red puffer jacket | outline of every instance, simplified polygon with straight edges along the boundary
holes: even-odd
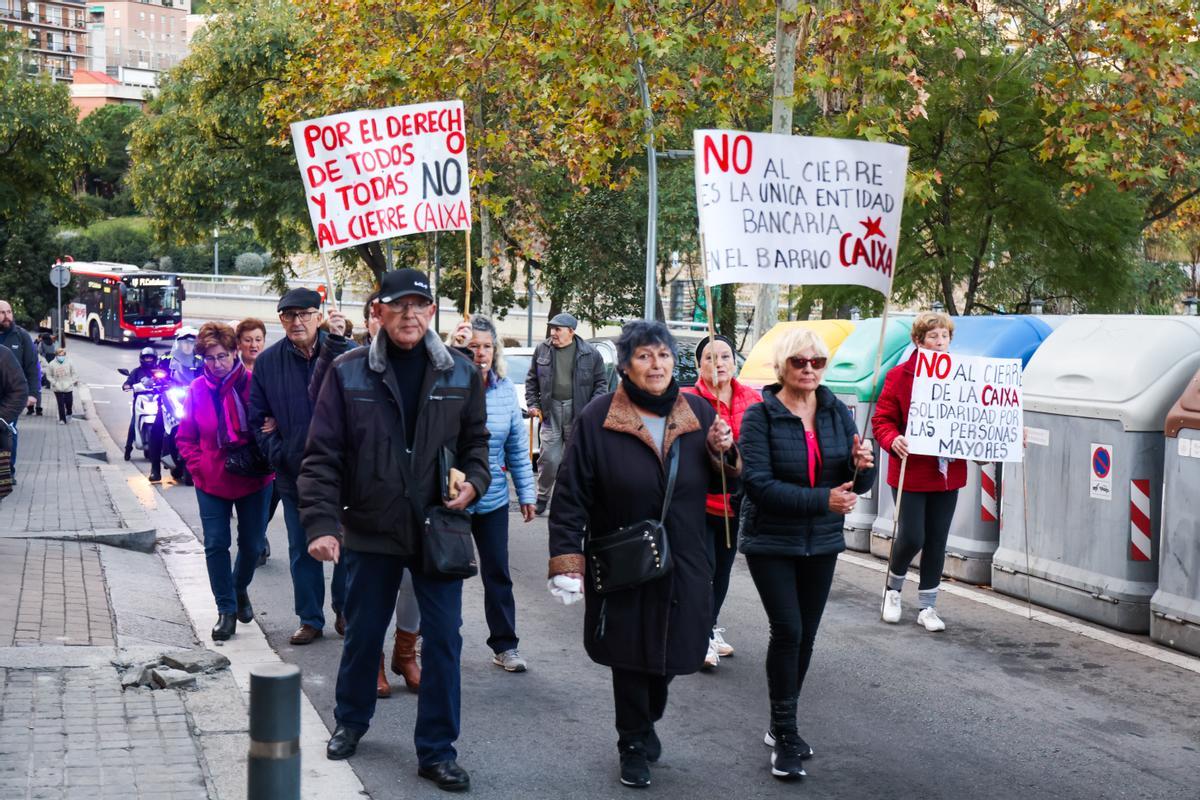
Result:
[[[915,349],[909,360],[889,370],[872,419],[873,432],[882,449],[889,453],[887,484],[898,489],[901,464],[901,459],[892,454],[892,442],[906,430],[911,399],[917,353]],[[910,454],[905,474],[904,491],[933,492],[961,489],[966,483],[966,462],[960,459],[950,459],[946,475],[942,474],[938,467],[938,457]]]
[[[735,442],[740,440],[741,426],[746,410],[752,405],[763,400],[758,391],[733,379],[731,383],[732,390],[731,405],[722,405],[703,380],[690,387],[684,387],[681,392],[698,396],[709,402],[725,422],[731,427]],[[737,511],[731,508],[731,499],[738,490],[737,482],[732,480],[726,487],[731,493],[727,495],[715,494],[708,494],[706,498],[706,513],[719,517],[725,516],[734,517]]]

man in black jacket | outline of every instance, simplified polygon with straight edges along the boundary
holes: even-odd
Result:
[[[13,438],[9,424],[15,424],[28,399],[26,378],[20,364],[7,348],[0,347],[0,451],[7,450],[13,445]],[[11,482],[10,464],[0,463],[0,499],[6,496],[12,491]]]
[[[280,495],[288,534],[290,567],[294,597],[294,607],[301,624],[289,640],[292,645],[305,645],[323,636],[325,585],[324,566],[308,554],[306,534],[298,512],[300,502],[296,482],[313,413],[308,387],[323,349],[349,349],[347,340],[336,341],[319,329],[322,320],[320,295],[310,289],[292,289],[283,295],[278,305],[279,317],[287,336],[259,354],[254,366],[250,399],[250,423],[256,432],[260,447],[269,459],[276,473],[275,485]],[[335,565],[331,588],[333,608],[337,617],[335,627],[338,633],[344,633],[345,575],[342,565]],[[331,321],[344,325],[344,318],[337,311],[330,313]]]
[[[423,666],[414,737],[419,760],[419,775],[450,791],[469,788],[469,775],[457,764],[454,743],[459,733],[462,582],[423,574],[421,534],[427,509],[441,505],[462,511],[486,492],[490,482],[485,394],[480,375],[470,360],[446,347],[428,327],[435,311],[427,277],[417,270],[405,269],[385,274],[376,307],[383,328],[369,347],[358,348],[334,362],[321,388],[299,479],[302,518],[309,535],[309,552],[318,558],[346,564],[348,629],[337,682],[336,729],[326,749],[330,760],[350,757],[369,726],[376,703],[375,674],[404,568],[411,572],[421,616]],[[443,497],[443,479],[452,497]]]
[[[594,346],[576,335],[577,319],[565,311],[549,320],[549,338],[537,346],[524,385],[529,416],[535,416],[542,421],[540,451],[538,465],[536,514],[545,513],[574,422],[592,399],[607,392],[608,382],[602,357]]]
[[[32,338],[24,329],[15,324],[14,312],[9,302],[0,299],[0,345],[10,350],[19,363],[26,381],[27,389],[26,408],[35,408],[41,391],[36,351]],[[15,465],[17,453],[18,436],[13,432],[11,446],[12,453],[11,458],[13,479],[15,484]],[[13,420],[14,432],[17,422]]]

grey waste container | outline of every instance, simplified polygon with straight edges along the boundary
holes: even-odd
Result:
[[[1200,656],[1200,506],[1196,503],[1200,486],[1200,374],[1196,374],[1166,420],[1162,526],[1160,539],[1158,588],[1151,598],[1150,637],[1173,648]]]
[[[1150,629],[1149,603],[1158,579],[1158,541],[1164,449],[1163,424],[1168,412],[1200,364],[1200,319],[1185,317],[1087,316],[1068,319],[1039,348],[1024,371],[1025,422],[1029,441],[1023,465],[1011,465],[1004,483],[1000,543],[993,560],[993,587],[999,591],[1123,631],[1143,633]]]

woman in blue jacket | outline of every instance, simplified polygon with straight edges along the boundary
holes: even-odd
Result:
[[[494,652],[493,663],[509,672],[523,672],[528,666],[519,653],[515,619],[515,608],[508,554],[509,488],[505,473],[511,474],[516,489],[524,522],[529,523],[535,516],[536,487],[530,454],[528,432],[515,387],[506,377],[502,343],[492,322],[485,317],[476,316],[456,330],[454,344],[465,344],[479,369],[486,388],[487,422],[490,433],[490,463],[492,479],[488,492],[470,509],[485,597],[485,614],[490,633],[488,644]]]

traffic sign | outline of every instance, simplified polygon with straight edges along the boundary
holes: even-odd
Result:
[[[54,287],[59,289],[64,288],[70,283],[71,278],[71,274],[69,265],[63,264],[56,264],[50,271],[49,280]]]

